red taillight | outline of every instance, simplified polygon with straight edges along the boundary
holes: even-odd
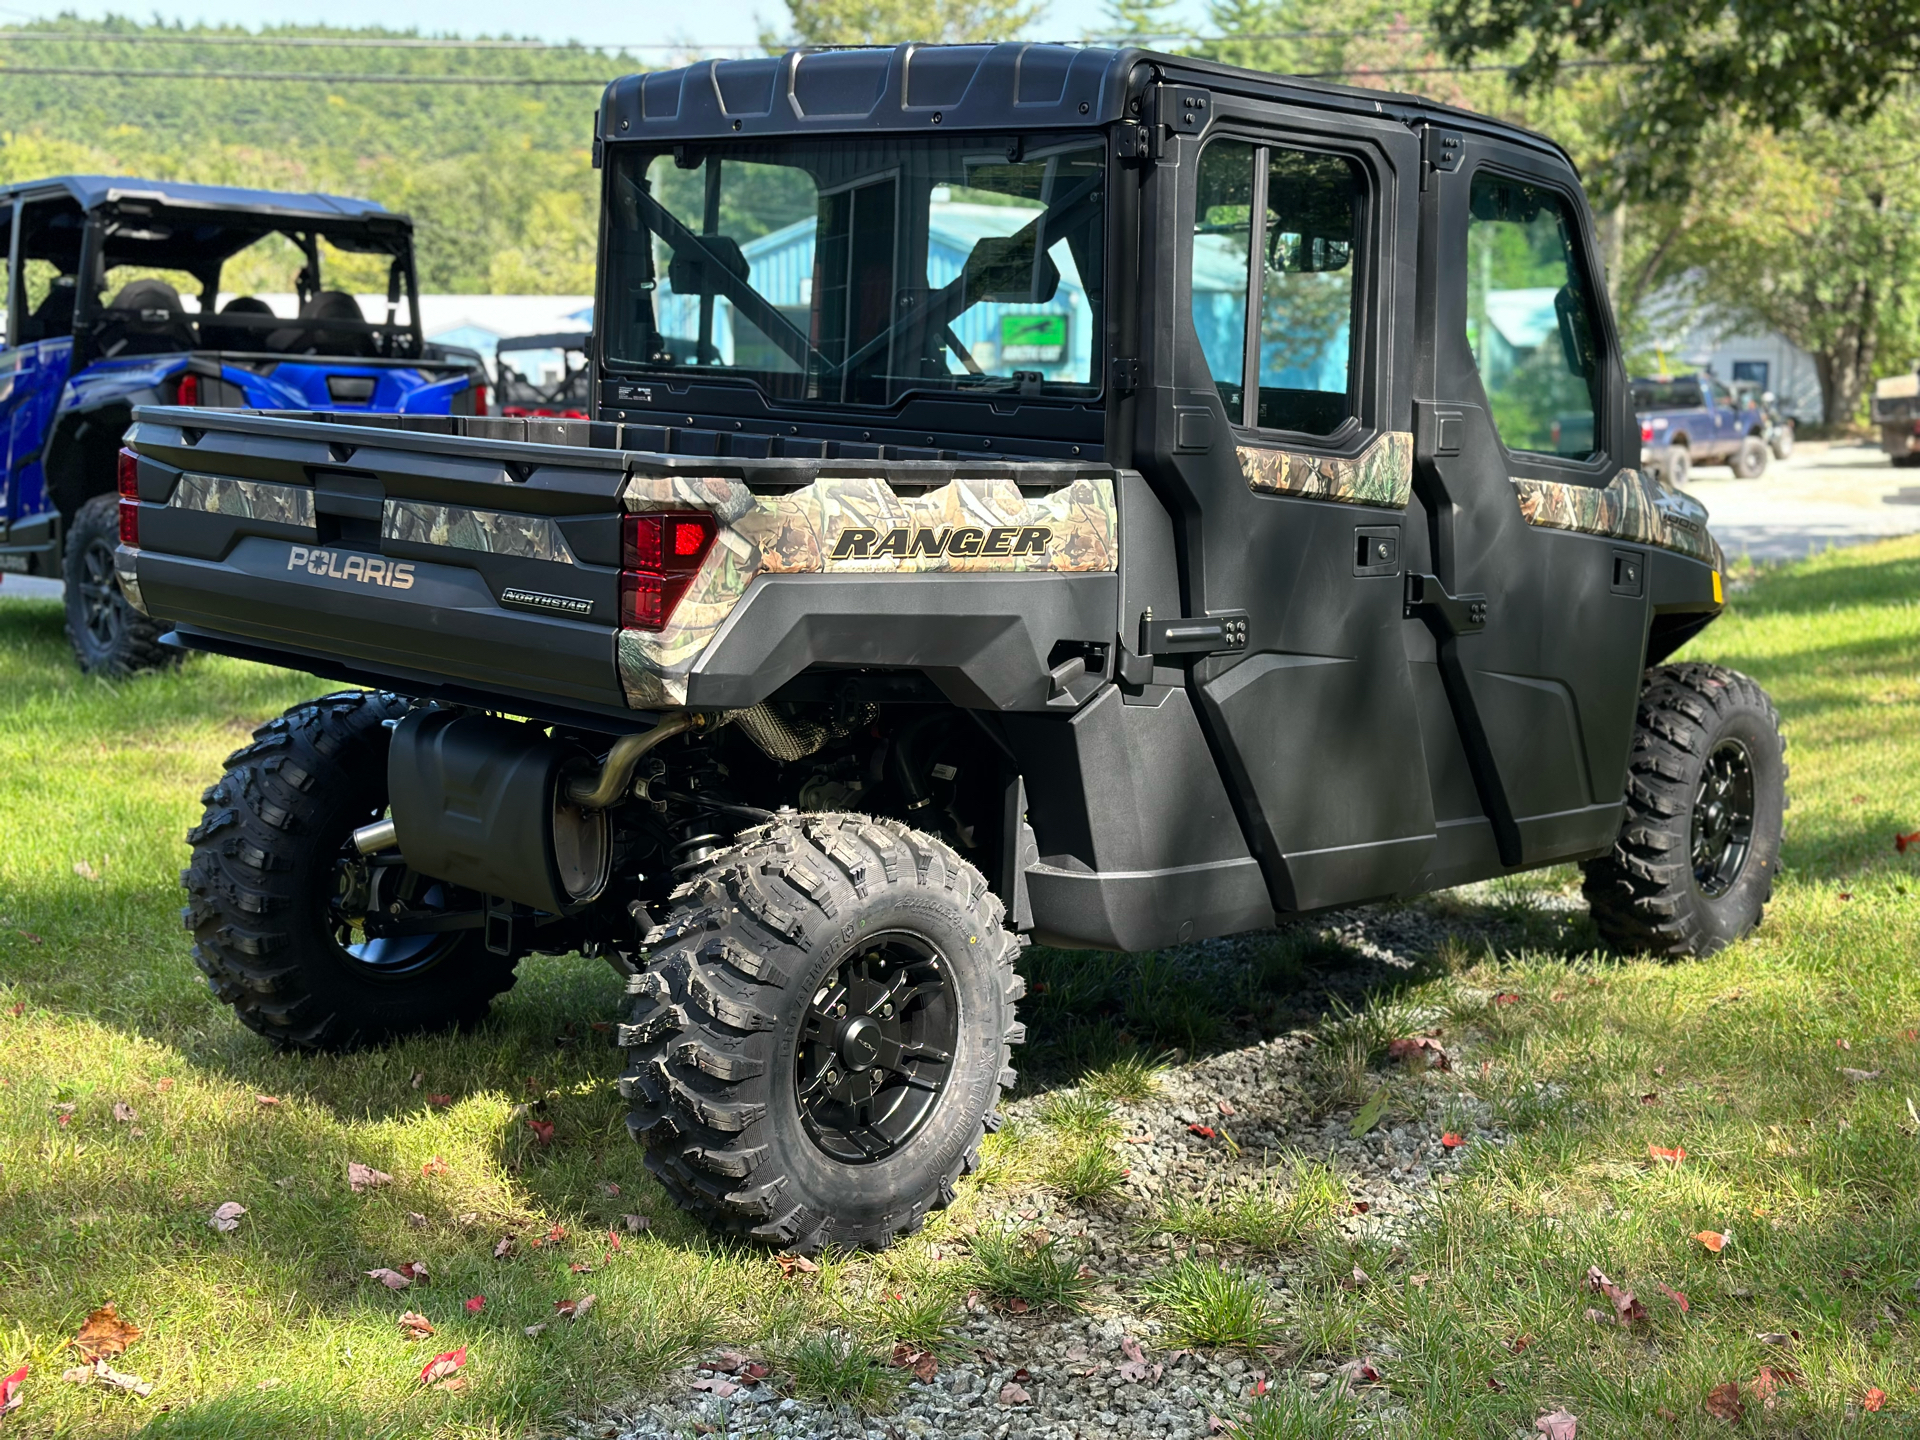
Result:
[[[181,376],[178,385],[176,403],[182,406],[196,406],[200,404],[200,384],[198,375],[188,373]]]
[[[473,406],[473,414],[483,416],[488,413],[489,395],[488,387],[485,383],[476,381],[472,384]]]
[[[1643,423],[1641,427],[1641,443],[1644,445],[1649,445],[1653,443],[1654,432],[1652,424],[1650,423]]]
[[[121,544],[137,547],[139,543],[138,476],[138,455],[130,449],[123,448],[118,451],[117,463],[118,517],[119,537]]]
[[[622,534],[621,627],[656,630],[663,629],[702,565],[718,531],[712,514],[702,511],[638,513],[624,517]]]

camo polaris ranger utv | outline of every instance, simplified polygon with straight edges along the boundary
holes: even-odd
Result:
[[[288,1046],[336,1047],[480,1017],[529,952],[599,953],[629,977],[629,1123],[672,1196],[727,1229],[783,1245],[883,1244],[950,1199],[1009,1080],[1022,942],[1140,950],[1547,864],[1581,860],[1599,929],[1622,948],[1704,954],[1758,923],[1777,861],[1785,772],[1774,710],[1753,682],[1714,665],[1661,663],[1721,610],[1719,555],[1700,506],[1633,469],[1639,443],[1581,190],[1564,153],[1535,135],[1422,103],[1129,51],[1013,45],[804,53],[625,78],[605,92],[595,150],[606,177],[592,420],[139,411],[124,474],[127,592],[184,646],[288,664],[353,686],[266,724],[209,792],[186,880],[197,961],[247,1025]]]

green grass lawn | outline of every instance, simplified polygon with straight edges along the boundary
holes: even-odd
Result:
[[[935,1335],[969,1285],[1056,1284],[1076,1304],[1071,1275],[1002,1275],[1032,1261],[940,1243],[1000,1186],[1043,1170],[1060,1192],[1103,1196],[1104,1121],[1060,1103],[998,1144],[958,1210],[886,1256],[843,1259],[797,1285],[761,1254],[715,1246],[667,1207],[626,1135],[605,1034],[621,985],[600,961],[535,959],[477,1036],[429,1038],[342,1059],[277,1055],[211,1000],[188,956],[177,883],[201,790],[255,724],[321,688],[313,679],[205,657],[172,674],[111,687],[73,672],[54,603],[0,600],[0,1374],[27,1360],[32,1377],[7,1434],[71,1436],[520,1436],[628,1395],[713,1340],[765,1344],[798,1376],[849,1370],[816,1354],[829,1324],[869,1343]],[[1396,1250],[1356,1243],[1323,1212],[1268,1232],[1306,1276],[1276,1331],[1258,1336],[1290,1374],[1372,1354],[1399,1418],[1382,1434],[1510,1437],[1559,1404],[1581,1417],[1581,1436],[1725,1434],[1703,1405],[1714,1386],[1790,1367],[1798,1382],[1746,1405],[1745,1434],[1916,1433],[1920,1223],[1920,922],[1911,893],[1920,853],[1896,854],[1894,835],[1920,826],[1920,541],[1902,539],[1759,575],[1691,651],[1746,669],[1773,692],[1789,734],[1793,800],[1783,874],[1763,932],[1711,961],[1665,966],[1594,954],[1589,929],[1546,949],[1476,956],[1454,946],[1381,1006],[1434,1017],[1461,1061],[1451,1074],[1389,1076],[1395,1115],[1423,1119],[1489,1113],[1504,1145],[1472,1131],[1460,1176]],[[156,1385],[147,1400],[59,1382],[82,1320],[107,1301],[146,1333],[115,1365]],[[1268,1437],[1353,1433],[1342,1409],[1289,1381],[1249,1422]],[[1590,1265],[1639,1294],[1649,1318],[1625,1330],[1585,1319]],[[421,1387],[421,1365],[464,1344],[468,1385],[456,1394]],[[424,1261],[432,1282],[394,1294],[363,1272]],[[1569,883],[1558,871],[1501,893],[1515,906]],[[350,1161],[392,1174],[392,1184],[353,1194]],[[439,1333],[412,1342],[396,1322],[406,1308],[425,1314]],[[1114,1058],[1054,1047],[1057,1075]],[[826,1389],[886,1389],[858,1363]],[[248,1208],[230,1235],[206,1222],[229,1199]],[[553,1321],[557,1301],[597,1296],[585,1319]],[[1177,1309],[1174,1277],[1138,1304]],[[1692,1237],[1729,1229],[1734,1242],[1715,1256]],[[1650,1159],[1648,1145],[1687,1150],[1678,1167]],[[1879,1414],[1856,1414],[1871,1388],[1887,1395]],[[1340,1287],[1357,1262],[1374,1283]],[[1102,1079],[1124,1101],[1124,1071]]]

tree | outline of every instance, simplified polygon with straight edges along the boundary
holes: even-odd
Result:
[[[1106,0],[1104,23],[1098,33],[1103,38],[1123,39],[1138,42],[1177,35],[1179,27],[1173,16],[1173,0]]]
[[[817,45],[872,45],[919,41],[931,43],[976,43],[1014,39],[1045,10],[1045,0],[786,0],[791,32],[787,40],[764,32],[761,41],[770,49],[785,49],[790,44]]]
[[[1617,67],[1626,78],[1626,95],[1610,124],[1619,165],[1637,195],[1678,192],[1709,129],[1720,119],[1786,133],[1813,119],[1850,123],[1871,119],[1920,67],[1920,0],[1597,0],[1437,0],[1432,11],[1448,56],[1462,63],[1481,57],[1515,58],[1514,84],[1524,93],[1548,92],[1576,67]]]

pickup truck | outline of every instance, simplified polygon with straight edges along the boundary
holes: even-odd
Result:
[[[1640,377],[1632,381],[1634,405],[1641,427],[1642,463],[1656,469],[1674,486],[1683,486],[1695,464],[1727,464],[1738,479],[1759,478],[1769,461],[1768,419],[1753,396],[1737,397],[1730,388],[1707,373],[1689,375]]]
[[[262,410],[341,410],[417,414],[485,413],[484,372],[476,355],[428,345],[420,334],[411,222],[370,201],[320,194],[295,194],[74,174],[0,187],[0,232],[9,236],[6,327],[0,370],[0,570],[64,578],[69,636],[83,670],[119,676],[164,664],[180,653],[157,645],[159,630],[125,605],[114,581],[116,452],[135,405],[239,406]],[[280,316],[255,295],[236,295],[219,304],[222,276],[284,264],[299,313]],[[352,294],[328,285],[322,264],[376,274],[388,297],[383,315],[369,320]],[[181,287],[197,289],[197,309],[184,303]]]
[[[1785,773],[1775,711],[1758,685],[1723,666],[1667,659],[1722,612],[1721,556],[1699,504],[1644,473],[1589,210],[1565,152],[1515,126],[1428,103],[1135,50],[1011,44],[818,51],[700,65],[614,81],[597,116],[604,213],[588,418],[256,413],[142,406],[122,457],[122,585],[175,645],[296,667],[347,686],[264,724],[208,792],[184,881],[196,962],[242,1022],[278,1044],[331,1050],[478,1019],[534,952],[599,954],[625,977],[628,1123],[668,1193],[724,1231],[787,1247],[884,1245],[951,1200],[1013,1075],[1022,944],[1144,950],[1550,864],[1580,862],[1598,936],[1621,949],[1704,955],[1759,924],[1777,862]]]

